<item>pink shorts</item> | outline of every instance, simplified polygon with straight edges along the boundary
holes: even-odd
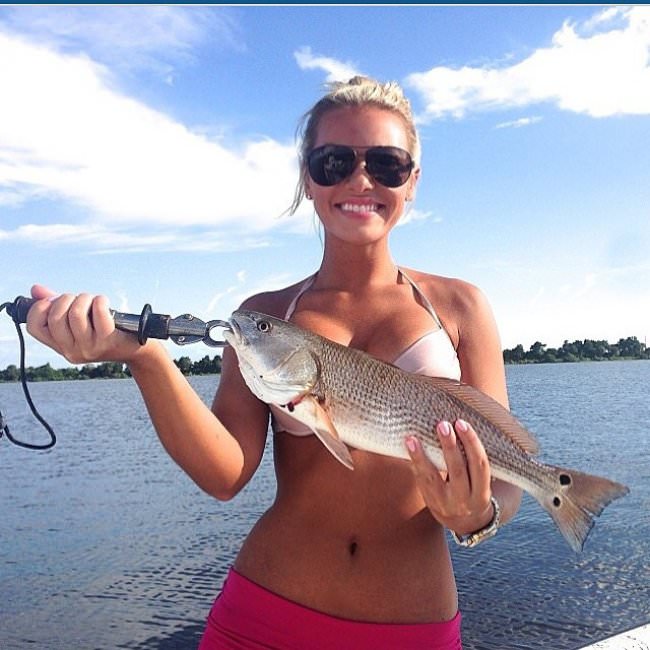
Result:
[[[459,611],[451,621],[420,624],[381,624],[357,622],[330,616],[285,599],[263,588],[231,569],[221,592],[213,604],[199,650],[433,650],[462,650],[460,634],[461,616]]]

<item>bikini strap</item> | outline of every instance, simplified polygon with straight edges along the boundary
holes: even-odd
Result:
[[[303,294],[312,286],[316,278],[316,274],[314,274],[305,280],[299,288],[296,294],[289,305],[286,312],[284,319],[288,321],[293,314],[296,308],[298,301]]]
[[[444,328],[433,306],[427,297],[413,279],[400,267],[398,267],[399,272],[403,278],[407,280],[419,298],[422,304],[429,313],[440,328],[444,330]]]
[[[398,271],[402,276],[413,288],[420,300],[422,304],[432,317],[440,329],[444,328],[433,306],[427,297],[413,279],[399,266]],[[289,320],[296,308],[298,302],[301,297],[313,284],[316,278],[316,272],[305,280],[300,287],[287,308],[284,319]]]

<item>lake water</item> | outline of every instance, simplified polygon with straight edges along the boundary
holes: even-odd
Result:
[[[246,533],[274,497],[274,481],[270,448],[251,484],[233,501],[223,505],[199,491],[164,453],[151,426],[138,391],[131,379],[32,384],[33,400],[58,433],[59,443],[49,452],[25,451],[0,440],[0,649],[7,650],[38,648],[76,650],[111,649],[166,650],[196,647],[211,603]],[[650,361],[510,366],[507,370],[512,410],[536,433],[542,447],[542,460],[612,477],[630,486],[631,494],[609,506],[598,520],[582,554],[572,552],[547,515],[527,494],[518,516],[493,540],[471,551],[452,546],[462,612],[465,650],[570,650],[650,620]],[[15,436],[46,441],[46,435],[28,413],[18,384],[0,384],[0,406]],[[199,377],[191,380],[205,400],[210,402],[218,377]]]

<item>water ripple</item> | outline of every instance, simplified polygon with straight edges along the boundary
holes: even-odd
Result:
[[[51,452],[37,453],[21,450],[0,441],[4,500],[0,520],[0,639],[2,650],[23,650],[27,648],[167,650],[196,647],[212,602],[245,535],[274,497],[272,451],[268,449],[253,482],[233,501],[222,505],[202,493],[164,453],[153,431],[137,389],[129,379],[35,384],[32,390],[36,403],[59,434],[59,443]],[[452,548],[463,618],[465,650],[571,650],[650,620],[650,437],[646,433],[650,416],[646,387],[650,384],[650,362],[508,367],[508,381],[513,410],[538,435],[544,460],[614,477],[632,487],[630,495],[607,508],[597,523],[582,554],[573,554],[538,503],[526,496],[519,515],[491,541],[471,551]],[[15,434],[34,439],[40,434],[23,401],[19,386],[0,383],[0,406]],[[216,381],[214,376],[192,379],[205,401],[210,402]]]

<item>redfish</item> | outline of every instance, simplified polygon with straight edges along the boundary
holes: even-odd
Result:
[[[251,391],[262,401],[287,409],[293,417],[309,427],[331,453],[346,467],[353,469],[354,462],[347,446],[392,457],[409,459],[404,443],[407,436],[416,434],[431,462],[442,471],[446,467],[435,429],[438,421],[462,418],[473,426],[486,450],[492,476],[518,486],[533,496],[550,515],[569,544],[576,551],[581,551],[594,522],[607,504],[629,492],[627,487],[611,480],[570,469],[542,463],[534,457],[539,452],[535,438],[510,411],[479,390],[454,380],[416,375],[379,360],[364,352],[336,343],[287,321],[256,312],[240,310],[232,314],[224,336],[236,353],[242,375]]]

